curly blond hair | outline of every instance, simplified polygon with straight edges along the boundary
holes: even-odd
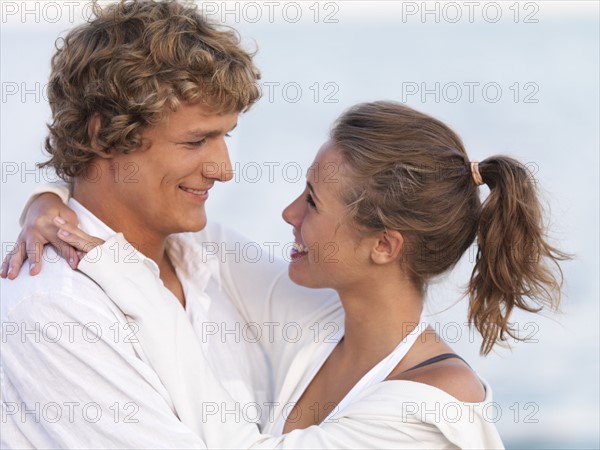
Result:
[[[261,75],[252,62],[253,54],[242,50],[238,33],[209,22],[198,11],[196,6],[175,1],[123,0],[102,9],[94,2],[94,19],[70,31],[64,39],[57,40],[57,49],[52,59],[48,96],[53,118],[45,146],[52,158],[39,166],[52,166],[63,179],[81,176],[99,152],[116,151],[129,154],[141,145],[141,131],[158,122],[182,103],[202,103],[216,114],[246,111],[261,96],[258,84]],[[92,117],[99,117],[101,126],[92,150],[89,126]]]

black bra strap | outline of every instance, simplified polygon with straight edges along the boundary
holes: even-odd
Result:
[[[409,369],[403,372],[404,373],[429,365],[448,359],[453,358],[457,358],[468,364],[465,360],[458,355],[453,353],[445,353],[433,357],[424,361]]]

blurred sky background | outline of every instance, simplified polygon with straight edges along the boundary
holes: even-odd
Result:
[[[281,220],[281,210],[303,190],[305,172],[337,115],[357,102],[385,99],[400,101],[442,119],[460,134],[473,161],[498,153],[511,155],[529,166],[550,210],[551,239],[562,249],[575,255],[575,259],[563,265],[566,281],[562,313],[539,316],[516,314],[513,319],[533,342],[514,344],[511,350],[498,348],[485,359],[478,355],[479,340],[465,328],[466,305],[460,294],[472,269],[468,254],[452,274],[436,282],[428,292],[428,308],[439,331],[493,387],[497,408],[488,415],[496,422],[507,448],[599,448],[599,440],[599,134],[599,3],[595,1],[479,2],[293,2],[277,1],[269,2],[202,2],[206,15],[239,29],[247,48],[259,47],[256,61],[262,72],[263,99],[242,118],[229,143],[238,172],[234,181],[213,188],[208,204],[210,220],[226,223],[259,243],[279,242],[276,252],[292,239],[290,227]],[[44,89],[49,72],[49,62],[57,36],[90,16],[88,3],[68,2],[3,1],[1,31],[1,158],[2,162],[1,221],[2,257],[18,233],[17,216],[33,186],[53,178],[49,172],[35,172],[35,163],[44,160],[43,140],[49,115]]]

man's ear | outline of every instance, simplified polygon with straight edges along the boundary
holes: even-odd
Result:
[[[377,264],[386,264],[398,260],[401,256],[404,245],[404,240],[402,235],[399,231],[393,230],[386,230],[379,233],[376,237],[375,245],[372,247],[371,254],[371,259]]]
[[[111,159],[112,155],[107,151],[103,151],[98,143],[98,136],[100,132],[101,128],[101,118],[98,113],[94,113],[88,122],[87,130],[90,141],[90,145],[92,150],[96,153],[98,157],[107,159]]]

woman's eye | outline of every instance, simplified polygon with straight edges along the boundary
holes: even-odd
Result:
[[[310,193],[306,195],[306,201],[312,208],[316,208],[316,205],[313,198],[311,194]]]

